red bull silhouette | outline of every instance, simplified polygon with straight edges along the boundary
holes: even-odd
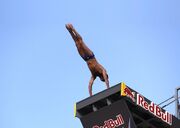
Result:
[[[134,97],[134,93],[127,87],[124,89],[124,93],[130,98],[134,101],[135,101]]]
[[[92,75],[91,78],[89,82],[89,87],[88,85],[89,91],[90,96],[92,96],[92,87],[93,83],[97,76],[101,79],[100,80],[106,83],[107,88],[109,88],[109,84],[108,75],[105,69],[102,65],[100,65],[96,59],[94,54],[85,44],[82,38],[78,32],[76,31],[72,25],[73,24],[66,24],[66,27],[69,32],[71,35],[76,45],[78,51],[80,55],[87,64],[90,70]]]

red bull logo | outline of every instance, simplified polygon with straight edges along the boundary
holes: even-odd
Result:
[[[140,106],[144,109],[148,111],[154,115],[159,118],[163,121],[169,124],[170,125],[172,125],[172,115],[168,113],[169,112],[163,110],[158,106],[152,102],[150,103],[147,102],[144,97],[137,93],[136,92],[136,96],[135,97],[135,92],[133,92],[123,83],[121,83],[121,96],[126,96],[130,98],[130,100],[131,98],[133,102],[137,102],[135,103]]]
[[[104,121],[104,125],[102,126],[100,126],[96,125],[91,128],[117,128],[122,125],[124,124],[124,120],[121,114],[120,114],[118,115],[117,115],[115,120],[111,119]]]
[[[133,92],[123,83],[121,83],[121,96],[126,96],[130,98],[134,103],[135,101],[135,92]]]
[[[170,114],[166,111],[163,112],[161,108],[152,102],[150,104],[146,101],[145,101],[144,97],[139,94],[137,94],[137,102],[136,100],[137,104],[137,105],[141,106],[141,107],[150,112],[154,115],[159,118],[163,121],[169,124],[170,125],[172,125],[172,115]]]

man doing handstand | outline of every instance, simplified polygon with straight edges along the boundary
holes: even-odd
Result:
[[[83,41],[82,37],[79,34],[74,28],[72,25],[73,24],[66,24],[66,27],[69,32],[71,35],[76,45],[78,51],[80,55],[86,62],[90,70],[92,75],[90,80],[89,83],[89,87],[88,85],[89,91],[90,96],[92,96],[92,87],[93,83],[97,76],[101,79],[101,81],[105,82],[108,89],[109,87],[108,75],[106,71],[103,67],[103,66],[98,63],[95,57],[95,56],[91,50],[87,47]]]

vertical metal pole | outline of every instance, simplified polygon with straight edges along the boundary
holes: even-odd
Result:
[[[179,87],[175,89],[175,115],[179,120],[180,118],[180,106],[178,96],[179,98],[178,93],[179,89],[180,91],[180,87]]]
[[[177,103],[178,105],[177,100],[175,100],[175,115],[178,119],[178,114],[177,113],[178,110],[177,107],[178,109],[177,105],[178,107]],[[178,92],[176,87],[175,92],[175,99],[177,99],[178,95],[177,97],[177,92]]]

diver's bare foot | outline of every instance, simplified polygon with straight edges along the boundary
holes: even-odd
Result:
[[[73,29],[73,25],[71,24],[67,24],[65,25],[68,30],[72,30]]]

